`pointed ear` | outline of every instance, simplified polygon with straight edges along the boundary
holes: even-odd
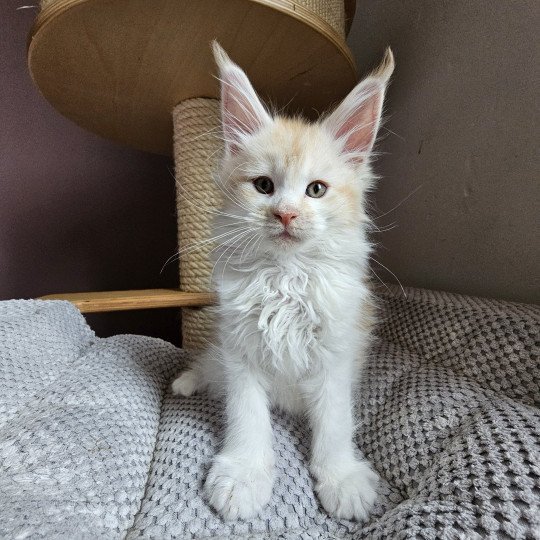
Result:
[[[233,63],[220,45],[215,40],[212,44],[215,61],[218,66],[221,85],[221,107],[222,123],[226,152],[232,154],[237,153],[246,135],[254,133],[271,120],[270,116],[255,92],[248,78],[242,69]]]
[[[373,147],[379,126],[386,87],[394,68],[394,59],[391,49],[387,48],[382,63],[376,70],[357,85],[330,116],[325,119],[324,124],[337,139],[342,140],[344,152],[351,161],[360,162],[367,160]]]

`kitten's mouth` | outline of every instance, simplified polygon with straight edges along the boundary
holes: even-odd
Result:
[[[290,233],[286,230],[285,230],[280,233],[276,235],[274,235],[274,237],[281,240],[290,241],[298,241],[298,238]]]

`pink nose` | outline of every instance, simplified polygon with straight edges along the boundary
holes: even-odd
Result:
[[[279,220],[280,220],[285,227],[288,227],[291,221],[297,217],[298,217],[298,214],[293,213],[289,213],[279,212],[275,211],[277,212],[274,212],[274,216]]]

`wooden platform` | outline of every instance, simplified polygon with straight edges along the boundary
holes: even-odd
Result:
[[[47,4],[38,16],[29,37],[28,59],[31,75],[44,96],[57,110],[83,127],[104,137],[155,153],[168,154],[172,151],[172,127],[171,112],[174,106],[190,97],[218,97],[218,82],[211,74],[216,72],[209,43],[216,38],[235,61],[244,68],[261,95],[280,107],[286,106],[290,112],[304,111],[307,115],[315,116],[343,97],[356,82],[355,63],[343,37],[323,19],[295,2],[283,0],[56,0]],[[354,12],[354,1],[346,3],[347,16]]]
[[[43,300],[66,300],[72,303],[83,313],[88,313],[133,310],[180,307],[200,307],[212,305],[216,299],[213,293],[195,293],[183,292],[177,289],[147,289],[140,290],[96,292],[80,293],[54,294],[39,297]]]

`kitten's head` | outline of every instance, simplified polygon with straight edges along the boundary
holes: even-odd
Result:
[[[357,237],[367,219],[365,208],[365,194],[374,181],[369,162],[380,121],[386,86],[394,68],[393,54],[389,48],[380,67],[357,85],[334,111],[314,124],[301,119],[270,114],[258,97],[246,75],[226,54],[218,44],[214,42],[214,54],[220,71],[222,123],[225,151],[218,182],[224,193],[225,203],[222,227],[238,228],[239,237],[229,236],[229,242],[241,245],[251,240],[250,248],[287,254],[318,246],[324,249],[340,238]]]

